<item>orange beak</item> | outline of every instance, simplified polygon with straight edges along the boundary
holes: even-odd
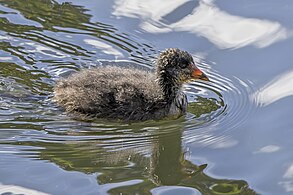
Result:
[[[198,79],[206,81],[209,81],[208,77],[199,69],[193,64],[191,65],[193,69],[193,70],[191,75],[192,79]]]

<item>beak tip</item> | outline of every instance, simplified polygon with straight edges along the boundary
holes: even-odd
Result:
[[[197,68],[192,72],[192,77],[193,79],[197,79],[205,81],[210,81],[206,75],[207,74],[205,74],[200,70]]]
[[[206,81],[210,81],[208,77],[203,73],[201,77],[198,79]]]

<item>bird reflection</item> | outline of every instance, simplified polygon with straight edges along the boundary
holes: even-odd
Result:
[[[182,134],[184,127],[178,128],[178,125],[174,128],[167,131],[157,132],[161,129],[154,129],[154,131],[143,132],[145,128],[140,124],[134,124],[129,126],[132,130],[124,138],[123,131],[119,130],[110,132],[106,131],[100,132],[89,132],[92,136],[107,137],[107,139],[85,140],[57,142],[24,142],[19,144],[41,147],[38,156],[33,158],[51,161],[63,169],[69,171],[76,171],[83,172],[88,174],[97,173],[97,182],[101,185],[113,185],[108,192],[111,194],[130,194],[151,193],[151,190],[159,186],[183,186],[192,188],[197,190],[204,194],[240,194],[251,195],[256,194],[248,185],[246,181],[241,180],[221,179],[217,179],[207,175],[204,171],[208,164],[196,165],[186,159],[185,152],[182,148]],[[156,127],[162,128],[168,126],[168,122],[164,121],[161,125]],[[71,135],[78,136],[84,136],[83,133],[71,133]],[[183,124],[184,119],[182,118],[174,122]],[[144,136],[140,137],[138,136],[142,131]],[[170,125],[173,127],[175,123]]]

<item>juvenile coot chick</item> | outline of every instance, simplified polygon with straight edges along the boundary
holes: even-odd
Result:
[[[54,100],[68,112],[93,117],[99,118],[118,119],[126,121],[140,121],[154,119],[160,119],[169,117],[176,118],[186,113],[187,105],[187,97],[181,90],[182,84],[195,79],[208,80],[205,74],[195,66],[192,56],[188,52],[171,48],[162,52],[157,60],[156,73],[141,70],[108,66],[92,69],[88,69],[72,74],[69,78],[58,81],[54,89]]]

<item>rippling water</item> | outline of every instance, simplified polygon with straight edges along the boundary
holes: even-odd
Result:
[[[292,111],[292,88],[293,84],[291,56],[288,52],[291,46],[291,8],[293,4],[289,1],[283,4],[272,1],[249,1],[243,6],[230,1],[174,1],[166,2],[123,0],[93,2],[29,0],[0,0],[0,193],[43,194],[227,194],[292,194],[292,165],[293,157],[290,151],[293,124],[290,115]],[[52,90],[56,80],[84,68],[98,67],[105,64],[147,69],[153,69],[155,60],[160,51],[169,47],[179,47],[191,52],[200,69],[206,73],[212,82],[194,82],[184,85],[184,91],[188,96],[189,106],[187,115],[175,120],[151,121],[139,123],[129,123],[111,122],[100,119],[85,121],[72,119],[52,102]]]

